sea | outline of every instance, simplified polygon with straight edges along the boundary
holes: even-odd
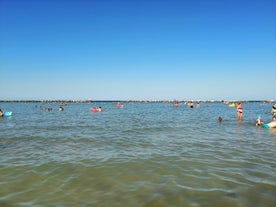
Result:
[[[13,111],[12,116],[0,118],[0,207],[123,207],[235,207],[276,207],[276,129],[266,129],[255,125],[255,119],[259,114],[265,123],[271,122],[272,117],[270,113],[273,104],[262,102],[243,102],[243,121],[237,122],[235,109],[219,102],[201,102],[199,108],[189,108],[187,104],[180,102],[178,108],[173,107],[172,103],[154,102],[122,102],[125,108],[119,108],[111,102],[73,103],[66,103],[63,111],[58,111],[60,103],[30,102],[0,102],[0,108],[4,111]],[[102,107],[103,111],[99,113],[93,113],[88,110],[93,107]],[[222,117],[222,123],[218,122],[218,116]]]

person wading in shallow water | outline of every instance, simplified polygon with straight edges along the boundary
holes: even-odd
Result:
[[[242,120],[242,115],[243,109],[242,104],[243,103],[239,102],[236,108],[237,116],[237,120],[240,121]]]
[[[276,121],[276,105],[275,103],[272,107],[271,113],[272,117],[272,121]]]

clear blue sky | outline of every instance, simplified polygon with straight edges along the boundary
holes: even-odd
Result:
[[[214,99],[218,100],[257,99],[276,99],[276,0],[270,0],[116,0],[4,0],[0,0],[0,99],[89,99],[96,100],[145,99]]]

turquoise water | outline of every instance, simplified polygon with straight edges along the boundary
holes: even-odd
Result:
[[[219,206],[234,207],[271,206],[276,206],[276,129],[265,129],[255,126],[255,118],[259,113],[265,122],[269,122],[271,118],[270,112],[271,104],[259,103],[243,103],[244,113],[242,123],[237,123],[235,109],[220,103],[201,103],[200,109],[190,109],[184,104],[180,104],[179,108],[173,108],[171,104],[157,103],[124,103],[126,108],[120,109],[109,102],[100,103],[68,103],[63,112],[58,111],[59,104],[23,103],[0,103],[0,107],[5,111],[13,111],[13,116],[0,119],[0,206],[81,206],[118,207],[125,206],[144,207],[187,206],[195,207],[204,206],[209,207]],[[88,108],[100,106],[105,110],[101,113],[90,113]],[[52,107],[54,111],[48,112],[40,108]],[[216,119],[220,116],[224,119],[220,125]]]

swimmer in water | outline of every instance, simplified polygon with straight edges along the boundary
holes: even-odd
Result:
[[[262,116],[258,115],[256,121],[256,126],[259,126],[263,124],[262,120],[261,122],[261,117]]]
[[[218,120],[219,123],[222,123],[222,117],[219,117]]]

